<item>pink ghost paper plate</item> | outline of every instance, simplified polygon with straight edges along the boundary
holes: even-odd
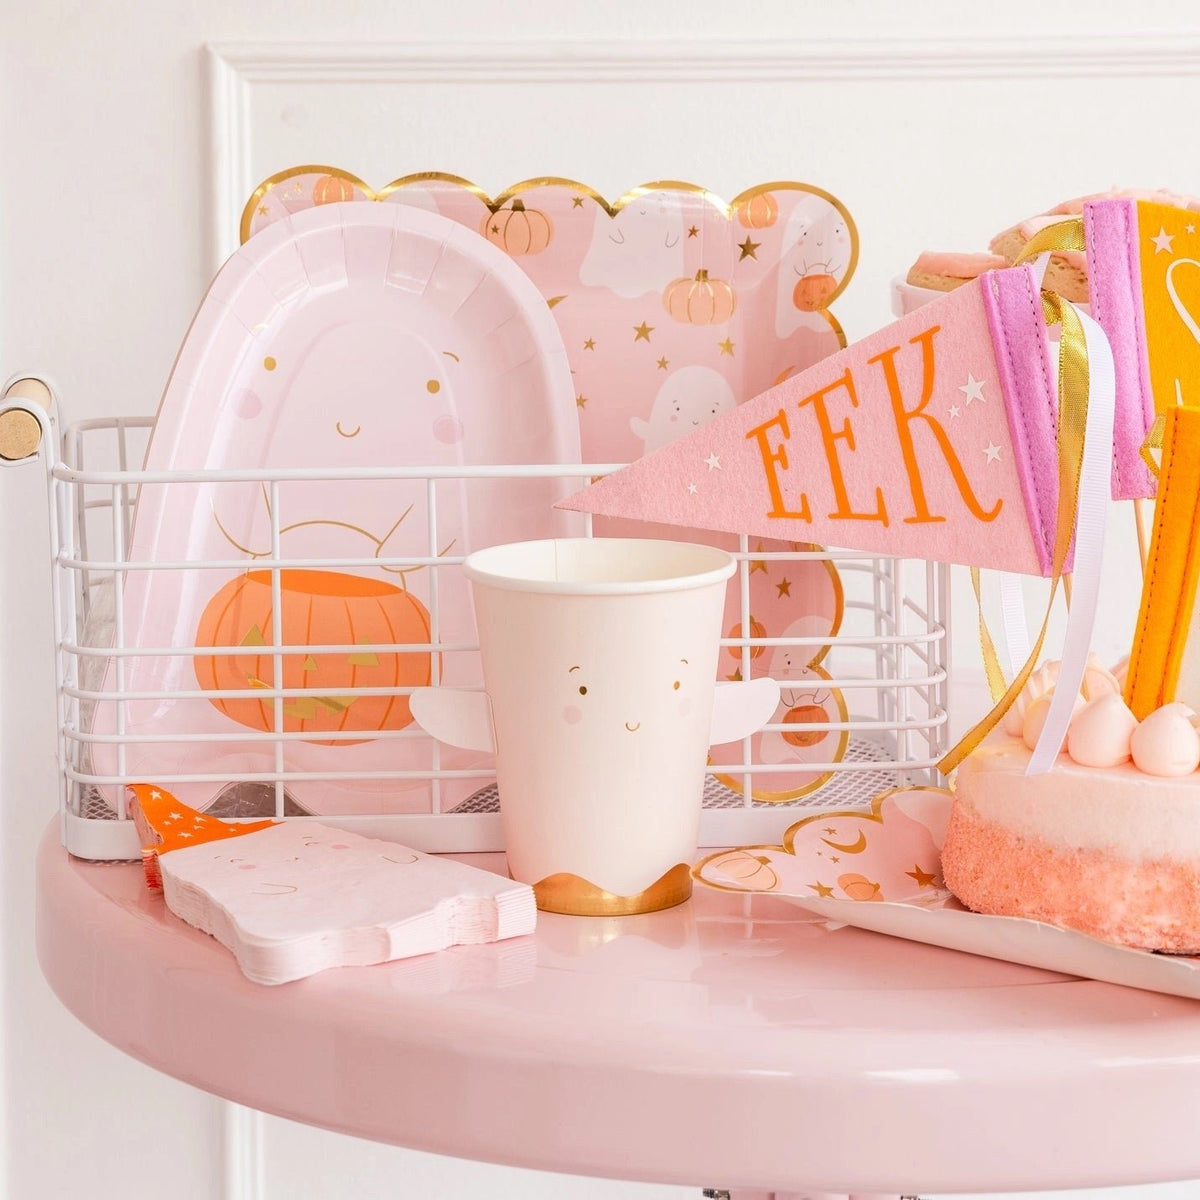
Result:
[[[560,335],[542,297],[508,255],[454,222],[412,206],[335,204],[289,215],[244,245],[217,274],[188,333],[162,400],[146,462],[147,471],[206,472],[199,480],[141,485],[128,557],[134,563],[177,564],[177,568],[128,571],[120,611],[127,654],[109,664],[104,691],[133,698],[97,705],[92,762],[98,775],[171,780],[196,774],[212,781],[171,782],[171,789],[195,808],[210,805],[223,781],[265,779],[282,769],[293,801],[314,813],[429,811],[431,769],[488,769],[491,758],[438,748],[412,724],[407,693],[434,677],[464,687],[482,683],[469,587],[461,572],[437,565],[496,543],[571,533],[551,506],[572,488],[569,479],[460,479],[378,478],[380,469],[581,462],[575,396]],[[331,480],[220,481],[221,470],[303,471],[332,470]],[[443,781],[446,807],[481,786],[477,778]],[[278,679],[301,694],[280,699],[255,695]],[[254,564],[276,553],[288,564],[278,579]],[[217,651],[212,656],[173,655],[163,650],[192,646]],[[269,648],[278,634],[290,649],[277,658]],[[272,545],[272,510],[280,535]]]
[[[776,182],[752,187],[727,204],[703,188],[680,182],[644,184],[611,203],[589,186],[552,176],[515,184],[493,199],[465,178],[433,172],[405,176],[376,191],[357,177],[336,168],[306,166],[279,173],[260,184],[242,212],[242,240],[295,212],[337,201],[379,201],[441,214],[484,236],[521,266],[549,304],[567,349],[584,461],[630,463],[845,346],[845,336],[828,307],[844,291],[858,260],[857,232],[849,213],[832,195],[804,183]],[[768,558],[750,563],[750,628],[742,632],[740,578],[730,582],[723,629],[726,639],[803,637],[808,640],[785,655],[760,645],[749,648],[750,675],[784,671],[789,699],[766,730],[750,739],[750,761],[770,768],[751,777],[755,800],[786,803],[821,787],[848,747],[845,701],[819,666],[842,622],[843,594],[836,568],[826,559],[784,563]],[[703,540],[736,552],[736,537],[598,518],[597,534]],[[740,679],[746,668],[742,646],[731,646],[722,658],[722,678]],[[716,751],[713,762],[734,767],[744,761],[740,743]],[[767,554],[793,548],[764,538],[750,548]],[[721,782],[741,792],[748,776],[731,770]]]
[[[1168,956],[1106,943],[1074,931],[1023,918],[978,914],[963,907],[945,887],[940,873],[940,851],[949,817],[953,794],[941,788],[915,787],[889,790],[876,798],[870,811],[817,813],[796,823],[785,833],[782,845],[746,846],[710,854],[692,869],[695,879],[718,890],[776,895],[837,925],[848,925],[914,941],[1071,975],[1187,997],[1200,998],[1200,957]]]

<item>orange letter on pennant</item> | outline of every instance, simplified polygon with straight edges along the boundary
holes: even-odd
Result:
[[[836,432],[831,425],[826,404],[826,396],[837,388],[845,387],[852,408],[859,407],[851,371],[848,367],[843,376],[835,382],[799,401],[798,406],[813,405],[827,459],[836,505],[835,511],[829,514],[829,519],[842,519],[880,521],[885,527],[889,524],[882,490],[877,487],[875,492],[877,507],[875,512],[856,512],[851,509],[836,443],[844,440],[850,452],[855,451],[855,442],[851,423],[848,416]]]
[[[790,433],[785,412],[780,408],[777,416],[747,433],[745,438],[757,440],[773,508],[767,513],[768,518],[799,519],[811,523],[811,513],[807,498],[802,492],[800,498],[800,511],[796,512],[786,510],[781,488],[776,469],[788,470],[786,446]],[[771,449],[767,431],[778,426],[784,439],[775,450]]]
[[[1000,498],[991,510],[985,510],[975,496],[950,439],[939,422],[924,411],[932,396],[935,377],[933,335],[940,331],[940,326],[933,326],[910,340],[910,345],[921,344],[923,376],[920,401],[913,410],[906,411],[894,359],[900,347],[892,347],[867,361],[881,365],[889,391],[898,436],[912,495],[915,515],[904,518],[905,523],[924,523],[945,521],[945,516],[932,514],[929,510],[909,424],[918,418],[926,422],[937,442],[961,496],[971,513],[981,521],[989,522],[998,517],[1004,502]]]

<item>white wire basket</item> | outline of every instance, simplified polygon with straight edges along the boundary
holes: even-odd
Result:
[[[400,841],[428,851],[463,852],[502,849],[495,777],[488,765],[448,768],[434,743],[426,766],[419,770],[355,772],[322,769],[313,778],[396,787],[425,798],[421,811],[310,813],[292,795],[301,776],[287,761],[286,747],[307,735],[285,730],[284,705],[312,695],[312,690],[268,685],[224,695],[271,703],[272,727],[229,734],[266,753],[266,768],[228,778],[194,771],[147,780],[124,767],[133,743],[182,735],[146,733],[96,732],[96,706],[113,705],[118,713],[134,701],[211,705],[215,693],[194,689],[137,694],[123,686],[125,663],[146,653],[212,657],[214,646],[134,646],[124,625],[121,599],[124,583],[134,571],[228,569],[217,562],[131,562],[128,552],[139,486],[193,484],[206,478],[202,471],[147,473],[130,465],[143,462],[151,418],[105,418],[76,423],[65,430],[59,455],[52,422],[38,414],[46,430],[38,457],[46,470],[50,505],[59,764],[64,843],[73,854],[92,859],[137,858],[138,842],[126,809],[126,783],[153,782],[175,791],[200,782],[219,788],[208,811],[230,818],[313,819]],[[774,647],[829,648],[821,665],[845,698],[846,719],[825,728],[846,733],[845,750],[836,760],[805,765],[827,777],[820,785],[787,803],[754,800],[764,781],[788,767],[756,760],[751,738],[742,743],[740,761],[708,767],[701,835],[703,846],[774,842],[807,810],[862,809],[887,788],[939,781],[936,764],[947,748],[949,573],[944,565],[833,550],[753,551],[744,537],[737,554],[742,636],[722,641],[748,679],[753,658]],[[756,637],[749,610],[749,564],[762,560],[830,561],[839,572],[845,600],[841,627],[831,638]],[[278,572],[298,568],[354,571],[355,566],[417,565],[430,568],[430,641],[310,647],[283,644],[278,623],[258,651],[282,664],[283,656],[300,652],[426,653],[435,664],[447,653],[472,653],[474,643],[448,644],[438,639],[437,580],[460,569],[462,558],[449,555],[390,560],[286,559],[274,537],[275,556],[255,560],[254,569],[272,573],[278,597]],[[504,479],[506,487],[553,476],[578,485],[619,468],[619,464],[356,471],[354,477],[394,479],[427,490],[429,547],[437,546],[436,489],[468,479]],[[258,481],[270,495],[284,482],[336,483],[345,471],[220,472],[220,480]],[[99,771],[93,759],[96,744],[115,745],[117,770]],[[372,734],[381,738],[425,737],[412,728]]]

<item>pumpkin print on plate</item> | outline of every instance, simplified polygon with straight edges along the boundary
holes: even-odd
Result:
[[[527,207],[521,199],[514,199],[508,208],[499,208],[485,216],[480,229],[486,238],[513,256],[531,255],[540,253],[548,247],[553,237],[553,226],[549,217],[540,209]]]
[[[338,176],[332,175],[323,175],[313,184],[313,202],[317,205],[350,201],[355,198],[356,191],[352,183]]]
[[[770,191],[766,191],[753,195],[737,207],[737,217],[739,224],[746,229],[762,229],[772,227],[778,218],[779,210],[778,202]]]
[[[664,309],[676,320],[687,324],[704,325],[722,324],[732,316],[736,307],[736,297],[732,286],[722,279],[710,279],[708,269],[699,269],[693,279],[683,277],[675,279],[665,290],[663,296]]]
[[[837,288],[837,282],[834,276],[827,273],[819,272],[804,276],[797,281],[793,293],[793,300],[797,309],[806,312],[815,312],[825,307]]]
[[[353,745],[353,739],[321,740],[319,734],[353,732],[371,733],[407,728],[412,719],[407,695],[354,695],[355,688],[408,688],[428,685],[431,677],[431,652],[378,652],[369,650],[311,654],[305,647],[323,645],[419,644],[430,642],[430,616],[419,600],[403,589],[386,582],[338,572],[286,568],[279,573],[282,605],[282,644],[299,648],[283,655],[283,688],[323,689],[321,695],[286,698],[283,704],[283,732],[301,732],[322,745]],[[206,692],[274,687],[274,655],[259,648],[272,644],[274,613],[271,571],[254,569],[224,585],[207,604],[197,628],[196,643],[200,647],[246,647],[246,654],[196,658],[196,676]],[[232,720],[263,733],[275,730],[274,698],[257,699],[214,698],[210,703]]]

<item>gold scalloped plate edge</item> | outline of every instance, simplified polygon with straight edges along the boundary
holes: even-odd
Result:
[[[857,227],[848,209],[835,195],[817,186],[798,181],[778,180],[757,184],[741,192],[728,202],[706,188],[682,180],[662,180],[645,183],[630,189],[611,202],[589,185],[566,177],[538,176],[510,185],[493,197],[477,184],[457,174],[435,171],[417,172],[402,176],[376,190],[356,175],[341,168],[319,164],[303,164],[274,173],[258,184],[243,208],[239,224],[240,243],[244,244],[250,237],[254,213],[264,196],[281,183],[301,175],[321,174],[345,181],[361,191],[368,200],[380,201],[408,185],[425,182],[441,182],[458,186],[478,197],[490,210],[495,211],[510,199],[537,188],[551,186],[571,187],[592,200],[613,218],[629,203],[645,195],[661,191],[679,192],[700,198],[729,220],[760,194],[782,191],[801,191],[824,199],[837,210],[845,221],[851,242],[851,254],[844,275],[824,306],[818,309],[834,329],[843,348],[847,345],[841,325],[828,311],[828,307],[841,296],[854,274],[858,263],[860,247]]]
[[[873,797],[869,810],[819,810],[795,822],[786,830],[780,843],[766,844],[751,844],[720,849],[705,856],[693,865],[691,872],[693,879],[712,889],[744,895],[759,894],[772,894],[758,889],[739,888],[731,885],[716,883],[704,877],[704,868],[714,860],[735,851],[769,851],[794,855],[795,839],[798,831],[809,824],[839,819],[867,820],[883,824],[882,808],[887,799],[895,795],[910,792],[937,792],[953,798],[953,790],[933,785],[918,784],[891,787]]]

